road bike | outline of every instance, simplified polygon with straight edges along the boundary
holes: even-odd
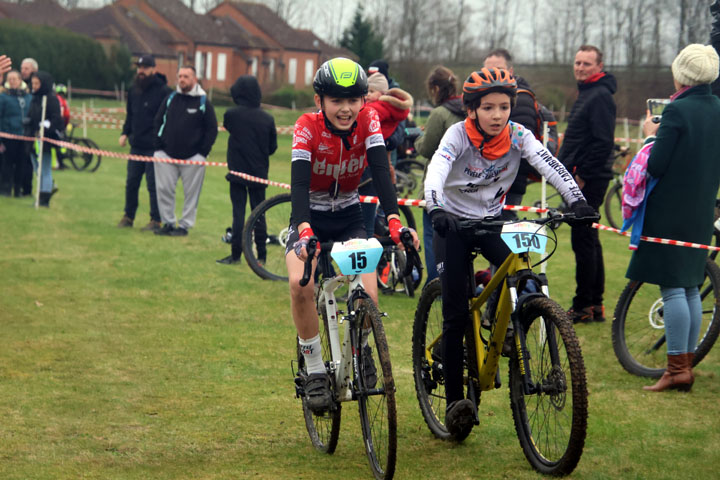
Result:
[[[612,327],[612,339],[614,352],[623,368],[630,373],[643,377],[658,378],[664,373],[667,363],[663,300],[658,286],[630,280],[621,294],[615,309]],[[720,300],[720,267],[714,262],[719,251],[712,251],[705,263],[703,284],[698,287],[702,303],[702,320],[698,342],[695,351],[693,366],[698,364],[709,352],[720,333],[720,311],[718,307]],[[720,246],[720,231],[716,226],[714,233],[716,246]]]
[[[319,281],[315,282],[316,307],[320,320],[320,335],[324,362],[331,381],[332,405],[326,411],[314,412],[307,406],[303,386],[307,375],[304,358],[298,346],[296,367],[294,371],[297,398],[301,398],[306,427],[312,443],[319,451],[330,454],[335,451],[339,438],[342,404],[349,401],[357,401],[364,444],[372,472],[377,479],[391,479],[394,474],[397,450],[397,428],[395,386],[388,347],[382,320],[382,315],[364,289],[360,274],[374,271],[383,247],[377,239],[355,239],[344,242],[325,242],[318,244],[316,237],[312,237],[308,247],[308,258],[300,285],[307,286],[312,272],[312,260],[319,244],[318,271]],[[346,311],[339,310],[335,293],[343,285],[349,285]],[[401,237],[410,257],[417,257],[410,232],[404,231]],[[324,272],[332,272],[330,256],[337,264],[342,275],[328,275]],[[340,323],[345,325],[341,333]]]
[[[284,193],[269,198],[259,204],[249,215],[243,228],[242,249],[246,260],[251,270],[263,279],[282,281],[288,281],[285,253],[289,231],[289,225],[291,214],[291,198],[289,193]],[[404,225],[415,230],[415,220],[410,206],[399,205],[399,211]],[[260,239],[265,238],[264,242]]]
[[[574,215],[551,212],[548,218],[510,222],[491,220],[461,220],[459,234],[471,237],[497,233],[502,228],[501,238],[512,251],[479,295],[468,299],[472,320],[465,335],[463,376],[466,397],[479,407],[481,392],[501,388],[499,361],[501,355],[509,356],[509,381],[510,403],[515,427],[523,452],[532,467],[543,474],[564,475],[571,473],[580,460],[586,436],[588,407],[588,395],[583,357],[572,323],[564,309],[549,297],[547,276],[535,273],[532,269],[553,254],[558,243],[554,230],[561,223],[575,220]],[[441,347],[443,320],[440,282],[437,278],[424,287],[414,318],[412,354],[415,388],[421,412],[431,432],[439,439],[451,439],[445,424],[446,399]],[[555,248],[542,260],[531,266],[531,253],[542,254],[549,238]],[[482,306],[489,312],[490,330],[486,333],[482,328]],[[471,258],[468,268],[469,291],[476,291]],[[475,425],[480,423],[476,414]]]

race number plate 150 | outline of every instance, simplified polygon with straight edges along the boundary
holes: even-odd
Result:
[[[353,239],[340,243],[335,243],[331,251],[331,256],[338,266],[342,274],[347,275],[353,275],[363,273],[374,272],[384,249],[376,238],[370,239]]]
[[[537,224],[530,222],[518,222],[505,224],[502,229],[501,238],[513,253],[520,253],[529,252],[544,253],[546,248],[547,240],[544,227],[538,228]]]

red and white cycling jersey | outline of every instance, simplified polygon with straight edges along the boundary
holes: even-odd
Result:
[[[294,131],[292,149],[292,161],[311,161],[310,208],[316,210],[333,210],[337,208],[344,208],[359,201],[357,190],[361,177],[366,165],[366,150],[372,147],[385,145],[380,126],[380,122],[376,111],[370,108],[363,108],[359,113],[356,127],[347,139],[351,149],[346,148],[340,137],[331,133],[326,127],[322,112],[304,114],[296,122]]]

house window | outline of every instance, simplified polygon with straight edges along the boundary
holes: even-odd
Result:
[[[288,83],[292,85],[296,84],[297,66],[297,59],[293,58],[291,58],[290,60],[289,58],[288,71]]]
[[[274,82],[275,80],[275,59],[271,59],[269,60],[268,69],[268,73],[270,82]]]
[[[314,74],[314,62],[312,59],[308,59],[305,63],[305,85],[307,86],[311,84],[313,80]]]
[[[257,77],[258,69],[258,59],[257,57],[253,57],[251,61],[251,72],[250,70],[251,75]]]
[[[212,54],[211,52],[207,52],[206,71],[206,76],[207,80],[212,78]]]
[[[205,58],[201,51],[196,51],[195,54],[195,66],[196,72],[198,79],[201,79],[205,77],[203,77],[204,69],[204,60]]]
[[[227,55],[224,53],[219,53],[217,60],[217,81],[226,81],[226,69]]]
[[[178,68],[183,66],[184,64],[184,52],[179,52],[178,55]]]

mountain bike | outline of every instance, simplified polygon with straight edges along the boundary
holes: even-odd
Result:
[[[604,199],[604,206],[605,219],[609,225],[617,229],[621,228],[623,223],[622,210],[622,202],[623,182],[624,172],[628,164],[630,151],[628,147],[622,147],[616,144],[614,147],[614,157],[613,178],[610,183]],[[618,164],[621,167],[617,169]]]
[[[547,277],[543,274],[537,274],[531,269],[554,254],[558,239],[553,231],[560,223],[574,221],[574,215],[551,212],[550,217],[509,223],[498,221],[460,220],[460,235],[478,236],[496,232],[502,227],[501,238],[512,251],[479,295],[468,299],[472,321],[465,336],[464,349],[464,378],[466,397],[479,406],[482,392],[500,388],[499,360],[501,355],[509,356],[509,380],[510,404],[516,432],[525,456],[533,468],[544,474],[565,475],[573,471],[582,455],[587,429],[588,395],[583,357],[572,323],[564,309],[549,297]],[[443,321],[440,281],[436,278],[424,288],[418,303],[414,320],[412,353],[415,388],[421,412],[431,432],[439,439],[451,439],[445,424],[446,399],[441,347]],[[555,248],[542,260],[531,266],[531,252],[543,254],[549,237]],[[485,305],[490,319],[490,332],[483,332],[481,310]],[[476,291],[471,258],[468,273],[470,291]],[[477,414],[474,423],[479,424]]]
[[[251,270],[264,279],[280,281],[288,281],[285,253],[289,231],[289,225],[291,214],[291,198],[289,192],[268,198],[253,209],[246,221],[243,231],[242,247],[245,258]],[[399,211],[404,225],[415,230],[415,220],[410,206],[399,205]],[[258,246],[255,237],[255,231],[266,231],[266,238],[263,251],[263,245]]]
[[[612,325],[612,339],[614,352],[623,368],[631,374],[645,377],[658,378],[664,373],[667,362],[665,341],[664,306],[658,286],[630,280],[618,299]],[[720,267],[714,262],[719,251],[712,251],[705,263],[703,284],[698,287],[702,303],[702,320],[699,339],[695,351],[693,366],[698,364],[709,352],[720,333],[720,311],[718,307],[720,300]],[[720,246],[720,230],[716,227],[714,233],[716,246]]]
[[[316,284],[315,299],[320,322],[320,333],[324,363],[331,381],[332,407],[322,412],[314,412],[307,407],[303,386],[307,375],[303,355],[297,347],[297,369],[293,368],[297,395],[301,400],[306,427],[313,445],[321,452],[331,454],[335,451],[339,437],[342,403],[357,400],[364,443],[371,469],[376,479],[390,479],[394,476],[397,448],[397,429],[395,387],[387,341],[385,336],[381,313],[364,289],[360,274],[374,271],[382,251],[382,244],[374,238],[369,240],[356,239],[345,242],[321,242],[317,269],[320,279]],[[313,237],[308,246],[308,256],[301,285],[307,285],[312,273],[312,260],[318,245],[317,238]],[[346,312],[338,310],[335,293],[339,286],[349,284]],[[411,257],[414,251],[411,234],[406,231],[400,236]],[[343,275],[326,275],[332,270],[330,256],[336,262]],[[344,324],[342,334],[338,324]]]
[[[61,155],[63,160],[68,159],[73,166],[75,170],[81,171],[86,170],[90,172],[98,171],[102,158],[100,154],[85,152],[63,147],[58,149],[59,154]],[[92,140],[88,138],[76,137],[74,135],[76,127],[73,123],[72,127],[67,129],[67,133],[66,141],[85,148],[99,150],[99,146]]]

